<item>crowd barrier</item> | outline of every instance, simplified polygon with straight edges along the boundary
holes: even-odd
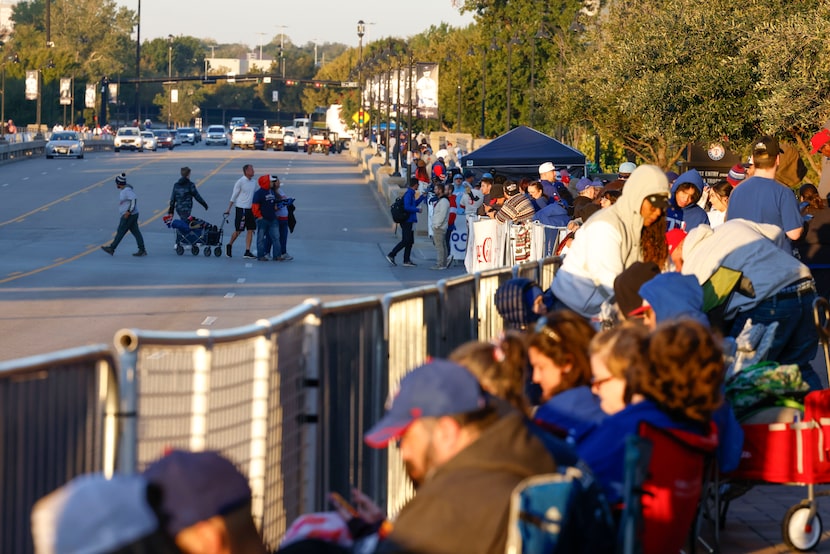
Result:
[[[32,507],[36,501],[77,475],[92,472],[113,473],[116,464],[117,434],[116,418],[120,415],[114,355],[106,345],[97,345],[0,363],[0,553],[28,553],[33,551],[29,520]]]
[[[218,450],[235,462],[250,481],[253,494],[252,512],[268,546],[275,548],[290,522],[302,513],[327,509],[327,492],[337,491],[346,496],[352,486],[362,489],[394,515],[414,494],[395,446],[376,451],[363,445],[363,432],[382,416],[386,398],[407,372],[430,357],[445,357],[463,341],[491,339],[504,328],[492,301],[495,291],[502,282],[520,275],[542,282],[559,266],[557,257],[541,261],[446,279],[431,285],[394,292],[383,296],[327,303],[310,300],[276,317],[239,328],[185,332],[122,330],[115,335],[116,356],[103,346],[62,352],[0,364],[0,514],[0,552],[32,553],[28,516],[34,501],[78,475],[92,471],[136,473],[171,449]]]

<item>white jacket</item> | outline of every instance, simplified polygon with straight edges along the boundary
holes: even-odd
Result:
[[[448,227],[450,204],[449,199],[445,197],[440,197],[433,208],[433,212],[431,222],[433,229],[446,231]]]

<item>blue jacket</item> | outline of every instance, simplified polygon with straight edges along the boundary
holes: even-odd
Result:
[[[694,169],[690,169],[682,174],[677,178],[672,186],[670,196],[670,206],[666,213],[667,223],[667,231],[677,227],[687,232],[702,224],[708,225],[709,221],[707,213],[697,203],[692,203],[682,209],[677,206],[675,196],[680,185],[687,184],[691,184],[698,190],[698,195],[702,194],[704,186],[704,182],[698,171]]]
[[[543,224],[558,227],[566,227],[571,219],[566,208],[561,204],[559,202],[551,201],[548,205],[542,208],[533,216],[532,220],[537,221]]]
[[[593,471],[595,476],[602,486],[609,503],[614,504],[622,499],[625,458],[625,438],[630,435],[637,435],[641,421],[646,421],[659,428],[668,429],[679,429],[698,433],[702,430],[693,424],[674,420],[649,399],[630,405],[621,411],[608,417],[576,446],[577,452]]]
[[[419,212],[419,205],[426,200],[427,196],[426,193],[416,200],[415,197],[415,191],[412,187],[407,189],[403,196],[404,208],[409,214],[407,222],[412,223],[417,223],[417,215]]]
[[[554,425],[568,432],[568,435],[578,442],[595,427],[608,417],[601,409],[598,397],[593,394],[588,386],[580,386],[557,394],[538,408],[534,414],[534,420]]]

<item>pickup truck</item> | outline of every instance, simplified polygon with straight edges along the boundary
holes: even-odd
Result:
[[[265,133],[265,148],[266,150],[270,148],[276,151],[284,151],[284,135],[283,128],[278,125],[268,127]]]
[[[323,151],[327,155],[329,155],[331,150],[331,142],[329,138],[329,133],[328,129],[318,129],[316,128],[311,130],[310,136],[307,141],[307,151],[310,156],[314,151],[322,153]]]
[[[255,149],[255,132],[253,128],[249,127],[237,127],[232,131],[231,138],[231,150],[235,149],[237,146],[243,149],[247,148],[251,149]]]

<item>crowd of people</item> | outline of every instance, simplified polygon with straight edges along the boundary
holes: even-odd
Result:
[[[677,176],[650,165],[623,164],[613,184],[580,179],[571,190],[566,172],[542,163],[538,181],[513,182],[439,168],[444,182],[429,183],[436,198],[433,219],[439,268],[446,257],[444,238],[450,214],[468,209],[500,221],[528,220],[551,206],[558,206],[576,229],[549,288],[520,278],[503,283],[493,300],[510,330],[488,342],[474,341],[460,345],[445,359],[433,359],[409,372],[398,385],[384,416],[363,434],[367,446],[383,449],[395,441],[416,494],[392,520],[362,491],[352,490],[350,501],[333,495],[331,513],[302,516],[286,533],[280,552],[504,552],[516,517],[510,506],[518,487],[535,477],[575,469],[587,485],[582,489],[591,517],[575,517],[559,532],[575,552],[609,552],[615,549],[615,524],[623,498],[626,438],[637,434],[641,424],[703,436],[718,429],[718,463],[725,472],[738,466],[743,435],[724,392],[729,341],[751,325],[775,326],[767,357],[778,363],[796,365],[806,389],[823,388],[811,365],[819,342],[811,311],[817,285],[803,254],[830,211],[813,186],[804,184],[797,193],[775,180],[781,149],[776,139],[758,137],[747,162],[732,167],[726,180],[709,186],[694,169]],[[251,497],[247,482],[231,462],[217,454],[176,451],[160,459],[139,476],[81,476],[37,503],[32,516],[37,552],[69,552],[83,544],[100,552],[176,552],[265,552],[251,517]],[[279,178],[265,175],[254,181],[252,167],[246,166],[228,207],[237,206],[237,235],[255,228],[279,242],[279,225],[247,226],[242,187],[252,188],[251,209],[257,220],[279,218]],[[386,256],[391,265],[402,250],[405,265],[410,265],[414,223],[428,195],[419,193],[426,164],[416,162],[415,176],[404,195],[403,239]],[[813,137],[814,153],[830,145],[830,132]],[[169,211],[192,207],[178,201],[175,189]]]

